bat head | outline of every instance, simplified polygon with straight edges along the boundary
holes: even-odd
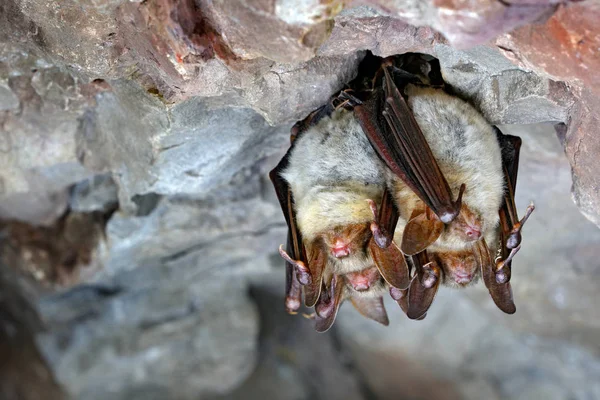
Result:
[[[469,250],[457,251],[438,252],[434,253],[434,257],[443,270],[443,283],[447,286],[456,287],[460,288],[470,286],[478,281],[480,274],[478,264],[472,250],[468,249]]]
[[[483,222],[481,216],[474,212],[463,203],[458,215],[447,227],[448,233],[451,235],[456,237],[465,242],[474,242],[480,239],[483,234]]]
[[[382,291],[385,291],[385,283],[377,267],[373,266],[359,271],[353,271],[344,275],[347,289],[351,294],[367,295],[374,294],[380,295]]]
[[[364,256],[366,247],[371,236],[370,226],[369,223],[364,223],[360,224],[351,224],[336,227],[322,234],[323,241],[331,256],[337,259],[341,259],[359,254]]]

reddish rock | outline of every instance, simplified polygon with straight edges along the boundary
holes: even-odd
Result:
[[[600,31],[597,26],[600,19],[600,3],[592,0],[560,6],[559,10],[543,25],[533,25],[521,28],[497,39],[496,43],[512,61],[539,74],[560,81],[564,81],[577,100],[570,114],[566,130],[561,130],[566,153],[572,168],[573,182],[572,192],[574,200],[588,219],[600,225],[600,178],[598,174],[600,167],[597,156],[600,152],[600,143],[596,132],[600,123],[598,112],[600,108],[600,76],[596,73],[600,68]]]
[[[599,28],[600,14],[600,3],[596,1],[586,1],[562,6],[544,25],[530,25],[516,30],[499,38],[496,43],[512,55],[513,60],[527,68],[541,71],[556,80],[578,82],[597,93],[600,93],[600,76],[597,72],[600,68],[600,32]]]

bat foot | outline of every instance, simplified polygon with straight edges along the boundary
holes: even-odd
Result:
[[[310,320],[314,320],[316,317],[316,313],[312,312],[314,313],[306,314],[308,313],[302,313],[301,315],[305,318]]]

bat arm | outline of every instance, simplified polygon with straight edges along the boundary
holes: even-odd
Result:
[[[422,266],[423,272],[421,279],[421,283],[425,288],[429,289],[433,287],[439,279],[441,274],[440,269],[434,261],[432,261]]]
[[[439,219],[445,224],[448,224],[457,217],[460,211],[462,204],[462,199],[464,192],[467,186],[463,183],[460,188],[458,196],[452,207],[444,208],[440,211],[440,215],[438,215]]]
[[[301,261],[292,259],[288,254],[283,248],[283,245],[280,245],[279,249],[279,253],[283,259],[292,265],[295,269],[297,279],[300,284],[304,286],[310,284],[312,281],[312,277],[310,271],[306,265]]]
[[[514,224],[508,236],[506,243],[506,248],[513,249],[520,245],[521,239],[521,231],[526,222],[532,213],[535,209],[535,204],[531,203],[526,210],[525,216],[519,221]]]
[[[381,248],[388,248],[392,241],[393,235],[388,232],[377,222],[378,218],[378,209],[376,204],[372,199],[367,199],[374,219],[370,226],[371,231],[376,244]]]

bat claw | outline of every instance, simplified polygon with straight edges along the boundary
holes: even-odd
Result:
[[[312,277],[310,271],[304,264],[302,261],[295,260],[291,258],[283,248],[283,245],[280,245],[279,252],[282,258],[294,266],[297,275],[297,279],[300,284],[304,286],[310,284],[312,281]]]
[[[300,314],[305,318],[310,320],[314,320],[316,317],[316,313],[314,312],[309,314],[305,313]]]

